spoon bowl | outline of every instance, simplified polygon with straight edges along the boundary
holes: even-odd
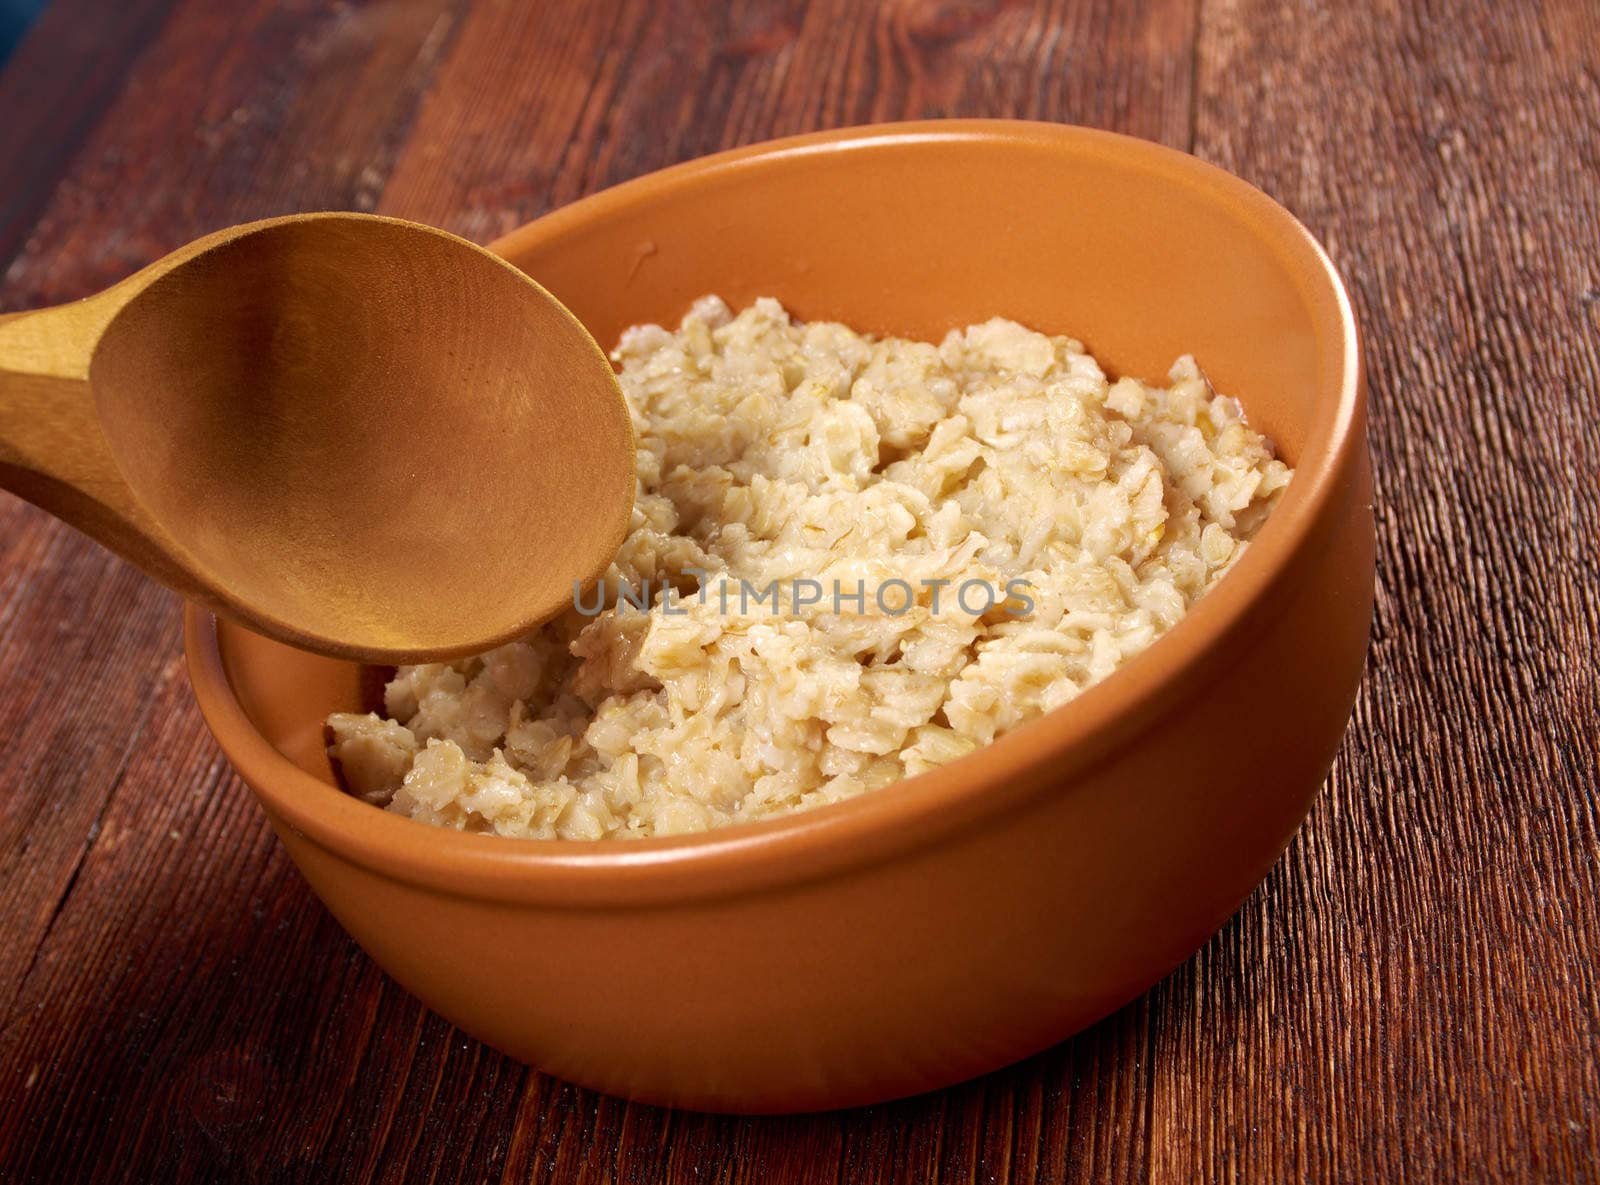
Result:
[[[612,370],[594,340],[561,304],[517,269],[467,241],[423,225],[366,215],[321,214],[267,220],[211,235],[86,302],[0,319],[0,482],[98,538],[185,595],[282,640],[329,654],[387,663],[459,656],[514,638],[555,615],[604,570],[624,536],[632,506],[634,459],[630,419]]]

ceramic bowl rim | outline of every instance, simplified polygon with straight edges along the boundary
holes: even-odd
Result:
[[[1288,211],[1247,182],[1175,149],[1118,134],[1066,125],[1007,120],[937,120],[853,127],[768,141],[707,156],[628,181],[555,210],[490,244],[495,253],[512,256],[608,215],[778,159],[917,142],[1012,141],[1047,151],[1097,154],[1149,171],[1158,181],[1206,190],[1269,239],[1312,305],[1332,301],[1342,353],[1336,402],[1313,421],[1282,501],[1240,562],[1177,626],[1114,674],[1070,702],[955,763],[844,802],[690,836],[593,842],[516,839],[439,829],[376,809],[304,771],[271,745],[247,716],[225,674],[216,619],[195,605],[186,606],[185,639],[191,678],[202,712],[223,750],[275,820],[333,854],[392,879],[464,897],[585,907],[652,904],[780,888],[886,860],[943,841],[1047,788],[1025,775],[1047,763],[1057,792],[1163,715],[1177,685],[1204,677],[1209,658],[1285,579],[1329,512],[1355,450],[1364,449],[1364,387],[1356,322],[1345,287],[1323,248]]]

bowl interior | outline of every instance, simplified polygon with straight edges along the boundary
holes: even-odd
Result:
[[[695,298],[714,291],[736,309],[761,295],[777,296],[800,319],[835,319],[862,330],[937,340],[948,330],[1001,314],[1040,330],[1077,336],[1110,371],[1157,381],[1180,354],[1193,353],[1219,389],[1235,396],[1292,461],[1319,422],[1332,416],[1347,359],[1337,304],[1310,238],[1269,199],[1246,184],[1191,157],[1126,137],[1050,125],[953,122],[912,132],[861,133],[846,140],[807,138],[794,147],[666,171],[556,212],[492,245],[564,302],[608,349],[631,323],[674,323]]]
[[[1304,474],[1325,462],[1355,358],[1345,308],[1315,242],[1271,201],[1241,181],[1175,152],[1122,137],[1048,125],[951,122],[807,137],[669,169],[559,210],[492,245],[567,305],[606,349],[631,323],[675,323],[694,298],[716,292],[736,308],[761,295],[776,296],[801,319],[837,319],[859,329],[937,340],[949,329],[998,315],[1081,339],[1110,371],[1158,381],[1178,355],[1192,352],[1220,390],[1241,399],[1250,418]],[[268,742],[323,781],[331,777],[322,746],[322,716],[361,705],[362,678],[352,665],[302,654],[224,624],[219,641],[240,704]],[[1305,491],[1298,477],[1269,531]]]

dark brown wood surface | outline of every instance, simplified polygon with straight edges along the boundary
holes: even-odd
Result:
[[[1144,998],[1051,1052],[969,1085],[884,1107],[784,1120],[721,1119],[627,1105],[544,1078],[464,1037],[388,983],[312,898],[209,738],[186,686],[174,597],[33,509],[0,494],[0,1182],[156,1181],[1284,1182],[1600,1181],[1600,809],[1600,4],[1564,2],[1169,0],[1147,3],[738,2],[57,0],[0,78],[0,309],[76,298],[215,226],[283,212],[348,207],[428,220],[483,241],[592,190],[693,155],[794,131],[910,116],[1015,115],[1110,127],[1186,148],[1261,185],[1318,232],[1350,283],[1369,349],[1381,571],[1369,673],[1345,749],[1308,823],[1263,886],[1205,950]]]

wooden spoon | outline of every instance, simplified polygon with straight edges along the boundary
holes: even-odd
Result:
[[[635,488],[631,419],[612,370],[597,345],[567,309],[521,272],[486,250],[431,227],[377,216],[329,213],[277,218],[220,231],[173,253],[96,296],[54,308],[0,317],[0,484],[89,534],[185,596],[283,641],[341,657],[388,663],[460,656],[512,639],[558,613],[605,570],[627,531]]]

